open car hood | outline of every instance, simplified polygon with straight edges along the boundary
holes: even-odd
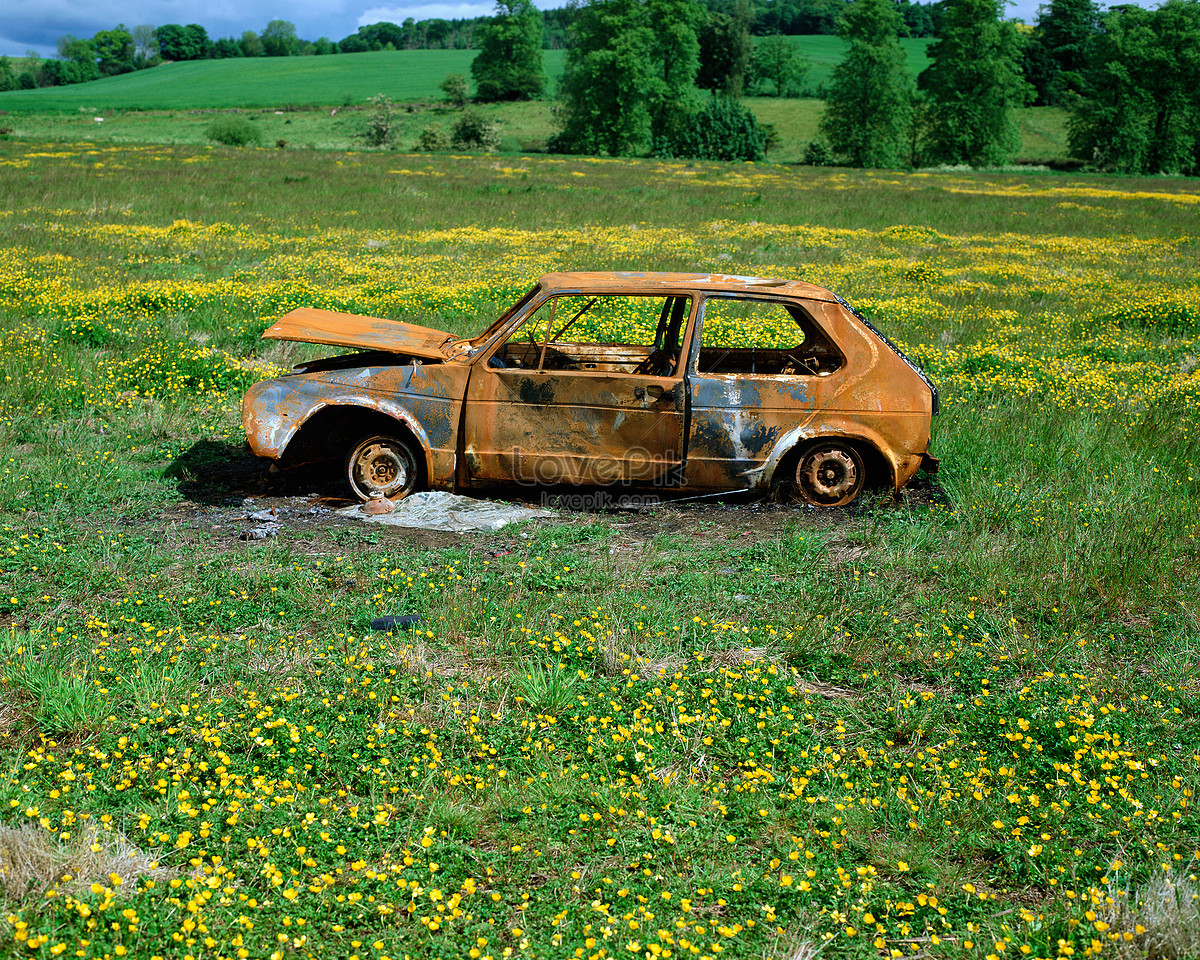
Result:
[[[306,342],[384,351],[429,359],[445,360],[448,355],[447,346],[459,338],[450,333],[406,322],[312,308],[297,308],[282,316],[263,333],[262,338]]]

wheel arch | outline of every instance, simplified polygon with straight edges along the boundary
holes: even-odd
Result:
[[[383,405],[352,403],[337,403],[313,408],[303,422],[298,425],[287,441],[282,457],[290,466],[341,457],[360,439],[370,433],[390,434],[409,443],[416,454],[422,480],[427,481],[432,469],[431,452],[427,436],[418,423],[404,411]]]
[[[819,444],[834,440],[843,442],[855,449],[863,459],[867,486],[896,486],[897,468],[884,451],[884,446],[878,437],[873,437],[869,431],[828,429],[801,433],[785,438],[785,442],[779,443],[768,459],[767,482],[772,488],[781,482],[787,482],[805,454]]]

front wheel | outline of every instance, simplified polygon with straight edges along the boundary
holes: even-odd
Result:
[[[366,502],[378,495],[398,501],[414,491],[419,475],[417,460],[410,445],[397,437],[385,435],[368,435],[350,447],[346,460],[346,474],[349,485],[355,496]]]
[[[844,506],[855,500],[862,491],[866,479],[863,458],[853,446],[839,441],[819,443],[804,453],[797,465],[795,475],[795,485],[801,499],[810,504],[826,507]]]

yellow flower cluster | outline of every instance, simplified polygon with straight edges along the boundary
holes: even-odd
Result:
[[[61,395],[65,385],[50,383],[50,371],[61,371],[60,341],[92,347],[139,344],[142,348],[101,373],[87,402],[146,388],[129,371],[141,367],[152,380],[158,361],[193,371],[188,376],[160,378],[156,392],[239,389],[246,383],[235,357],[271,317],[301,305],[411,318],[467,335],[483,327],[540,272],[588,263],[689,261],[712,270],[740,251],[759,251],[754,271],[769,276],[803,276],[845,294],[926,366],[950,399],[1000,394],[1035,395],[1062,406],[1150,405],[1170,400],[1194,410],[1198,384],[1200,297],[1180,255],[1186,240],[1122,240],[1025,235],[951,237],[925,227],[893,226],[878,231],[714,220],[700,233],[665,227],[513,230],[478,226],[391,232],[331,229],[304,236],[269,233],[223,222],[204,224],[181,220],[162,226],[93,220],[75,210],[23,210],[22,216],[45,221],[54,250],[0,249],[0,286],[12,315],[37,319],[8,331],[5,348],[47,375],[38,385]],[[1140,261],[1140,286],[1116,289],[1113,262],[1132,258]],[[185,348],[183,336],[211,338],[225,350]],[[213,276],[188,264],[227,264]],[[104,259],[80,254],[103,248]],[[856,256],[829,258],[850,249]]]
[[[1111,674],[1043,671],[1016,685],[1031,651],[996,641],[975,618],[898,625],[897,651],[914,646],[958,681],[943,690],[904,685],[861,697],[851,688],[814,688],[797,670],[762,654],[804,630],[804,624],[695,619],[663,629],[644,606],[618,612],[557,596],[551,607],[529,604],[541,558],[496,562],[491,579],[517,593],[477,593],[478,568],[459,560],[419,569],[383,558],[303,566],[295,585],[344,615],[337,586],[348,576],[373,581],[374,605],[428,604],[429,618],[411,639],[215,631],[259,590],[291,603],[279,584],[241,584],[233,571],[225,603],[172,595],[170,584],[125,584],[121,595],[95,609],[80,632],[30,636],[8,653],[4,682],[14,684],[39,660],[86,649],[95,694],[130,706],[107,716],[85,743],[38,742],[0,783],[10,818],[35,823],[65,841],[80,832],[119,833],[156,858],[157,866],[129,883],[57,884],[40,904],[8,917],[14,939],[37,949],[116,953],[151,936],[171,955],[267,956],[282,946],[300,958],[339,950],[365,957],[399,957],[474,944],[474,956],[718,956],[748,936],[776,938],[802,919],[815,938],[865,938],[876,950],[905,952],[913,942],[963,944],[1008,894],[975,878],[950,891],[916,855],[916,842],[983,845],[1012,873],[1043,885],[1068,906],[1061,936],[1081,956],[1099,956],[1112,937],[1099,917],[1114,900],[1114,849],[1144,845],[1167,870],[1192,870],[1193,764],[1172,748],[1190,724],[1186,694],[1164,683],[1144,683],[1134,695]],[[1024,906],[985,928],[999,952],[1045,943],[1045,912]],[[507,627],[478,649],[463,646],[461,609],[469,603]],[[5,554],[26,564],[56,547],[47,537],[5,530]],[[679,653],[653,661],[636,653],[665,641]],[[724,864],[719,875],[697,877],[694,860]],[[500,663],[520,664],[510,686],[494,675]],[[1133,729],[1154,728],[1155,740],[1129,736]]]

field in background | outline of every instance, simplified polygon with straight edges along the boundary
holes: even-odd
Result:
[[[215,111],[91,112],[70,113],[18,114],[0,119],[13,130],[13,137],[29,141],[50,140],[101,145],[125,144],[208,145],[206,130],[214,119]],[[259,129],[264,148],[296,150],[347,150],[362,147],[358,136],[367,126],[368,108],[359,105],[303,110],[265,109],[246,112]],[[774,125],[778,142],[768,152],[768,160],[778,163],[800,163],[807,143],[817,137],[823,102],[809,99],[749,98],[746,102],[760,120]],[[501,154],[544,153],[547,140],[556,130],[550,101],[480,105],[471,108],[502,125]],[[1065,112],[1056,108],[1036,107],[1014,111],[1024,141],[1018,159],[1040,161],[1066,158]],[[396,143],[400,152],[413,149],[423,129],[435,123],[448,133],[461,112],[436,101],[400,105],[394,118]]]
[[[246,58],[168,63],[146,70],[82,84],[0,94],[0,108],[14,112],[136,110],[179,110],[353,104],[382,93],[396,100],[440,99],[439,83],[450,73],[468,74],[477,50],[416,50],[377,52],[314,57]]]
[[[1158,935],[1184,937],[1180,956],[1199,952],[1169,905],[1195,891],[1200,734],[1197,712],[1200,350],[1195,181],[545,158],[0,142],[0,863],[6,864],[0,952],[33,956],[226,957],[641,956],[787,958],[824,943],[823,957],[1098,956]],[[943,391],[933,444],[943,471],[897,503],[877,494],[851,512],[736,505],[645,514],[577,513],[484,537],[420,536],[332,521],[306,487],[284,487],[242,456],[237,402],[246,385],[319,350],[257,339],[272,317],[300,304],[402,317],[463,334],[478,330],[544,270],[681,269],[809,278],[847,296],[928,370]],[[276,538],[239,540],[268,505],[285,520]],[[372,616],[421,614],[416,633],[371,631]]]
[[[811,89],[829,82],[833,69],[845,55],[846,43],[840,37],[827,35],[790,36],[789,38],[807,67],[804,86]],[[915,77],[930,64],[927,52],[931,38],[901,38],[900,43],[907,56],[907,66]]]
[[[263,146],[281,145],[291,149],[352,149],[362,144],[357,137],[366,126],[366,99],[382,92],[398,102],[395,141],[399,150],[412,149],[424,128],[435,123],[449,130],[459,113],[445,104],[438,85],[449,72],[467,74],[476,51],[384,51],[375,53],[299,58],[267,58],[179,63],[81,85],[0,94],[0,125],[22,140],[86,141],[104,144],[204,145],[214,113],[244,110],[260,129]],[[767,159],[779,163],[799,163],[810,140],[817,138],[822,101],[811,99],[748,98],[746,102],[760,120],[774,125],[778,138]],[[478,105],[472,107],[502,125],[501,153],[542,152],[555,130],[552,100],[525,103]],[[1030,108],[1014,111],[1023,137],[1018,161],[1062,160],[1066,157],[1065,112],[1055,108]],[[814,90],[826,83],[845,46],[836,36],[791,37],[809,67],[804,86]],[[904,39],[911,69],[917,73],[927,65],[927,40]],[[564,50],[547,50],[546,67],[552,82],[561,73]]]
[[[377,52],[316,57],[253,58],[169,63],[155,68],[78,85],[0,93],[0,109],[17,113],[188,110],[360,104],[380,92],[397,101],[437,100],[443,96],[438,86],[449,73],[469,74],[476,50],[416,50]],[[813,87],[827,82],[833,66],[841,59],[846,44],[838,38],[826,36],[790,37],[809,66],[805,86]],[[925,54],[929,41],[924,39],[904,39],[910,67],[915,74],[929,64]],[[565,50],[544,51],[551,96],[563,68]]]

